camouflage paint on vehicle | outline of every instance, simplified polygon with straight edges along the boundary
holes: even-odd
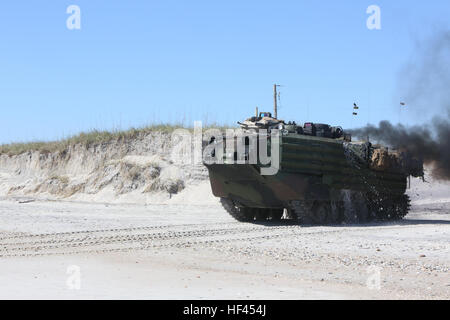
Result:
[[[347,220],[369,220],[373,218],[400,218],[406,214],[409,200],[404,196],[407,186],[407,176],[424,174],[421,161],[406,161],[407,157],[406,153],[392,152],[380,146],[375,146],[368,142],[352,142],[343,135],[339,138],[321,137],[301,134],[291,123],[291,127],[281,126],[283,135],[280,135],[280,168],[275,175],[264,176],[260,174],[261,164],[207,164],[213,194],[228,203],[225,207],[230,207],[242,215],[244,210],[255,212],[270,209],[287,209],[289,216],[303,222],[316,223],[337,222]],[[380,168],[380,155],[391,159],[391,163]],[[344,211],[360,202],[350,213]],[[319,214],[326,215],[322,220],[315,217]],[[377,162],[372,159],[376,154]],[[361,217],[358,211],[364,212]],[[270,215],[262,219],[270,219]]]

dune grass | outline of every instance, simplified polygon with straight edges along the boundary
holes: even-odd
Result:
[[[0,154],[16,155],[31,151],[38,151],[42,153],[48,153],[66,150],[70,146],[79,144],[87,146],[115,141],[125,141],[134,139],[140,136],[144,136],[152,132],[172,133],[174,130],[182,128],[190,130],[194,128],[175,124],[155,124],[139,128],[132,128],[125,130],[114,130],[110,131],[106,130],[92,130],[88,132],[84,132],[56,141],[39,141],[19,143],[13,143],[0,145]],[[217,128],[223,130],[230,127],[216,124],[211,124],[203,127],[203,129]]]

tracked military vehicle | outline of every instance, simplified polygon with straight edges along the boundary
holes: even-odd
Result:
[[[334,127],[326,124],[285,122],[265,111],[239,123],[244,134],[244,153],[240,156],[234,148],[233,161],[204,161],[208,170],[213,194],[221,199],[222,206],[238,221],[247,222],[287,219],[293,219],[302,224],[334,224],[344,222],[361,222],[375,220],[389,220],[400,219],[408,213],[409,199],[405,193],[409,176],[423,176],[423,166],[421,161],[410,157],[405,150],[394,150],[366,141],[355,141],[340,127]],[[274,175],[262,175],[261,170],[267,166],[259,162],[251,163],[249,156],[253,149],[267,148],[266,152],[271,153],[271,145],[277,141],[279,152],[279,168]],[[230,159],[225,146],[235,144],[239,138],[234,136],[233,143],[226,143],[227,136],[222,136],[224,152],[219,156]],[[217,159],[217,149],[205,148],[206,152],[204,156]],[[213,137],[207,142],[210,147],[218,143],[217,137]],[[261,141],[266,140],[267,144],[251,143],[252,137]],[[272,134],[277,129],[278,136]]]

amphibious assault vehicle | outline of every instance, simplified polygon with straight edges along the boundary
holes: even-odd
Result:
[[[423,166],[421,161],[413,158],[404,150],[391,150],[386,147],[366,141],[352,141],[350,134],[345,133],[341,127],[334,127],[326,124],[285,122],[274,117],[268,111],[255,115],[240,124],[244,137],[227,138],[234,140],[226,142],[227,137],[210,137],[205,148],[204,162],[208,170],[213,194],[221,199],[222,206],[238,221],[249,222],[272,220],[276,221],[285,218],[294,219],[303,224],[333,224],[343,222],[361,222],[373,220],[401,219],[408,213],[409,201],[406,191],[409,176],[423,176]],[[275,142],[279,151],[279,165],[275,173],[267,175],[261,174],[262,169],[269,165],[262,164],[258,158],[256,163],[250,161],[250,154],[264,147],[269,155]],[[238,153],[237,141],[243,141],[242,155]],[[231,156],[225,147],[234,145]],[[253,137],[259,142],[252,143]],[[222,148],[223,152],[216,152]]]

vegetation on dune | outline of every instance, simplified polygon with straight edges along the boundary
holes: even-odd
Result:
[[[153,132],[172,133],[174,130],[184,128],[184,129],[193,130],[193,128],[175,124],[157,124],[138,128],[131,128],[127,130],[118,130],[108,131],[92,130],[88,132],[84,132],[56,141],[39,141],[19,143],[15,143],[0,145],[0,154],[16,155],[31,151],[38,151],[42,153],[48,153],[66,150],[70,146],[79,144],[87,146],[115,141],[125,141],[134,139],[148,134]],[[211,124],[203,127],[203,129],[217,128],[221,130],[228,128],[224,126],[215,124]]]

